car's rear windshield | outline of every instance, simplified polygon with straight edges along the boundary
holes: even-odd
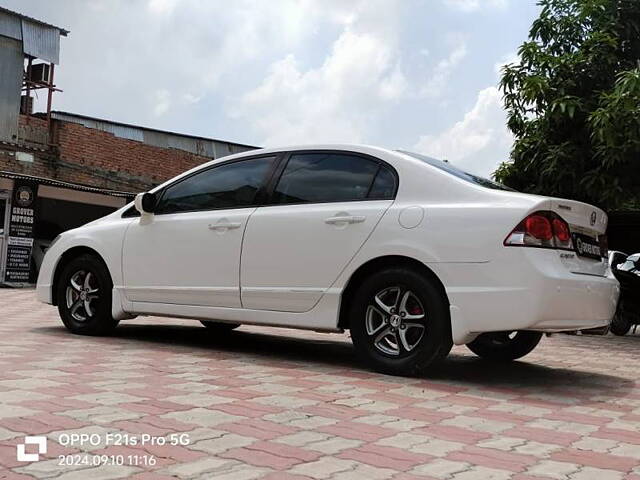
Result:
[[[499,190],[514,191],[514,190],[502,184],[464,171],[446,162],[433,158],[412,152],[402,150],[398,150],[398,152],[405,154],[429,164],[454,176],[474,184],[493,189]]]

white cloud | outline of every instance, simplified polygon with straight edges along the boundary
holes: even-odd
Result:
[[[154,92],[153,101],[155,105],[153,111],[155,116],[159,117],[165,114],[169,109],[171,105],[171,94],[168,90],[164,89],[159,89]]]
[[[175,114],[188,115],[188,109],[196,100],[219,95],[229,98],[239,77],[256,74],[259,64],[310,43],[320,26],[330,21],[340,25],[352,21],[349,15],[352,8],[337,0],[328,0],[322,3],[310,0],[277,0],[277,6],[273,2],[249,0],[148,0],[132,2],[128,0],[97,0],[93,2],[68,0],[58,5],[42,2],[38,9],[55,11],[56,16],[33,9],[30,13],[39,18],[69,27],[71,34],[61,42],[61,66],[56,71],[57,82],[65,92],[56,96],[56,108],[112,118],[133,123],[152,124],[159,119],[168,123]],[[100,95],[90,95],[89,90],[100,91]],[[223,110],[222,101],[218,100],[219,110]],[[58,15],[64,19],[60,22],[55,19]]]
[[[233,0],[68,0],[48,3],[41,0],[4,0],[2,5],[69,29],[72,33],[61,41],[61,64],[56,69],[56,84],[65,92],[54,95],[54,108],[137,124],[260,145],[312,141],[356,141],[396,147],[412,145],[420,135],[429,134],[433,145],[453,123],[447,112],[472,110],[460,92],[476,92],[491,82],[485,78],[500,55],[515,50],[534,15],[528,2],[501,0]],[[500,7],[510,6],[509,21],[518,22],[519,28],[496,30],[496,20],[470,23],[455,12],[497,13]],[[482,48],[472,48],[482,38]],[[442,148],[452,160],[449,148]],[[467,61],[473,49],[473,62]],[[438,1],[443,8],[433,8]]]
[[[449,160],[454,165],[480,175],[489,176],[496,168],[499,163],[508,159],[509,153],[513,138],[506,126],[506,119],[501,100],[501,95],[497,87],[489,87],[482,90],[478,93],[476,102],[472,109],[465,114],[463,119],[459,121],[449,128],[435,135],[422,135],[414,147],[418,152],[438,158]]]
[[[177,4],[177,0],[149,0],[148,5],[149,10],[154,13],[159,14],[167,14],[171,13]]]
[[[264,145],[310,142],[361,142],[372,119],[388,104],[402,97],[407,89],[407,81],[401,69],[398,57],[396,32],[393,27],[393,18],[396,7],[393,2],[381,1],[372,6],[372,2],[360,2],[343,23],[343,30],[320,66],[314,68],[302,69],[298,60],[291,54],[272,64],[266,77],[259,85],[242,96],[238,105],[231,114],[248,122],[264,136]]]
[[[444,0],[445,4],[450,7],[463,12],[471,12],[476,11],[480,9],[489,7],[494,8],[503,8],[507,6],[509,0]]]
[[[452,73],[455,69],[467,55],[467,48],[465,39],[460,36],[455,36],[452,42],[453,46],[449,55],[438,62],[432,74],[420,91],[420,95],[425,97],[434,98],[440,96],[443,92]]]

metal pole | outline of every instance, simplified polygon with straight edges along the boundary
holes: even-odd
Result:
[[[26,78],[27,82],[26,100],[25,104],[26,108],[25,107],[27,119],[30,115],[29,102],[30,102],[31,84],[30,85],[31,73],[32,63],[33,57],[29,56],[28,59]]]
[[[52,62],[50,65],[51,69],[48,89],[47,112],[47,124],[49,135],[48,143],[51,144],[53,143],[53,127],[51,121],[51,114],[52,100],[53,92],[55,87],[54,82],[54,65]]]
[[[51,69],[49,83],[48,91],[47,110],[47,120],[50,125],[51,115],[52,98],[54,87],[55,87],[54,82],[54,66],[55,66],[52,62],[50,65]]]

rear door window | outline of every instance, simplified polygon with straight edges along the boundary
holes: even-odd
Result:
[[[395,177],[388,169],[372,159],[347,153],[326,153],[296,153],[292,154],[273,192],[272,204],[283,204],[321,203],[355,201],[371,199],[381,199],[392,198],[395,193]]]

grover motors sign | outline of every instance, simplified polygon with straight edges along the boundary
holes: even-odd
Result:
[[[38,184],[34,182],[15,180],[9,222],[9,235],[7,246],[5,277],[5,283],[27,283],[31,281],[31,255],[34,239],[34,230],[36,215],[36,200]]]

